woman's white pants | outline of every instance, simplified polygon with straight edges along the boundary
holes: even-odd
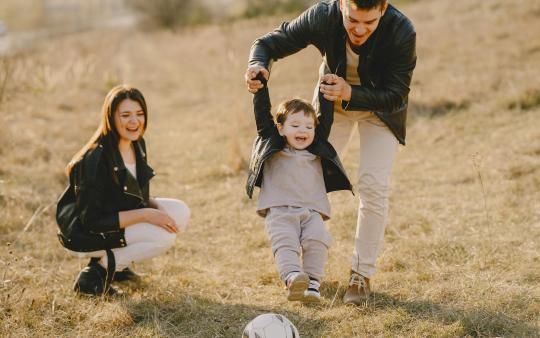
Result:
[[[126,247],[112,249],[115,256],[116,264],[116,270],[119,271],[134,263],[150,259],[165,253],[169,248],[173,246],[176,239],[176,234],[169,232],[163,228],[149,223],[139,223],[128,226],[125,230]],[[190,216],[190,210],[184,202],[176,199],[162,198],[156,198],[156,201],[162,206],[170,217],[174,219],[179,230],[183,231],[186,227]],[[71,253],[81,258],[100,257],[102,265],[107,266],[107,256],[105,250],[89,252],[76,252],[68,250]]]

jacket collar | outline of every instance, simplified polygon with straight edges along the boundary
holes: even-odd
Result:
[[[150,180],[155,174],[154,170],[147,164],[145,143],[143,138],[133,142],[135,152],[137,177],[135,179],[128,171],[118,149],[117,142],[113,136],[106,136],[100,143],[108,143],[112,150],[112,159],[113,171],[119,184],[125,193],[136,197],[144,201],[145,199],[145,195],[143,191],[148,184]]]

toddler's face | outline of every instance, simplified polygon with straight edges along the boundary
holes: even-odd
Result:
[[[313,142],[315,134],[315,121],[313,117],[305,114],[304,111],[299,111],[289,115],[282,126],[278,124],[278,128],[280,135],[285,137],[289,145],[296,149],[301,150],[305,149]]]

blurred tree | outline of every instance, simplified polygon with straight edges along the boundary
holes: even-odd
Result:
[[[144,17],[153,24],[159,27],[166,28],[174,30],[175,28],[195,23],[199,23],[205,20],[204,15],[205,10],[203,6],[200,2],[192,0],[154,0],[150,1],[144,0],[131,0],[127,3]]]
[[[246,17],[253,17],[293,12],[300,12],[306,9],[318,1],[312,0],[247,0],[247,4],[245,14]]]

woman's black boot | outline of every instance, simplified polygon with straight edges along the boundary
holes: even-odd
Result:
[[[115,273],[113,281],[120,282],[126,281],[130,281],[134,282],[138,281],[142,278],[132,270],[127,267],[122,270],[118,271]]]
[[[107,254],[108,258],[109,269],[108,270],[104,268],[98,263],[99,259],[92,258],[89,263],[79,274],[73,288],[76,293],[87,295],[113,295],[117,293],[116,290],[111,287],[110,284],[114,277],[115,264],[114,255],[108,250]]]

